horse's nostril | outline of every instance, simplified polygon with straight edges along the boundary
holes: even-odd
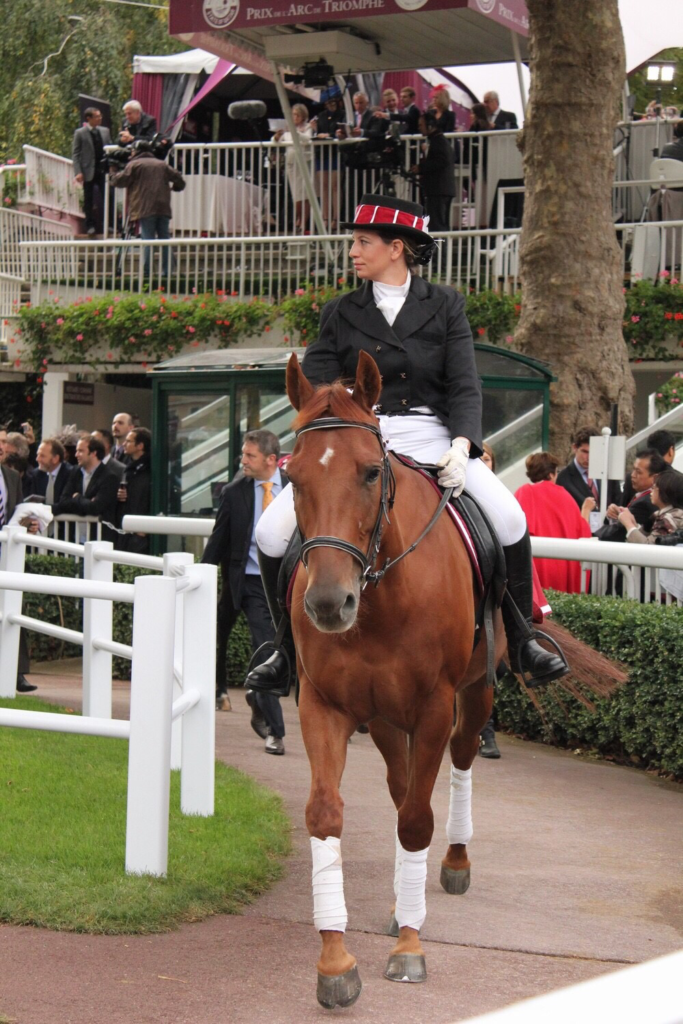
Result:
[[[342,612],[342,616],[345,617],[355,612],[357,603],[354,595],[350,593],[345,600],[341,610]]]

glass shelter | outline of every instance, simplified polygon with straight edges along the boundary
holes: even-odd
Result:
[[[295,416],[285,392],[285,368],[292,349],[228,349],[181,356],[157,365],[151,373],[153,388],[154,463],[153,468],[153,512],[169,515],[213,516],[221,489],[238,472],[243,438],[250,429],[267,428],[279,436],[283,451],[292,451],[294,440],[290,425]],[[483,419],[484,437],[496,452],[497,472],[509,486],[517,487],[524,479],[524,460],[528,454],[547,447],[549,415],[549,387],[554,378],[548,365],[499,347],[475,344],[477,364],[483,387]],[[301,360],[305,350],[296,350]]]

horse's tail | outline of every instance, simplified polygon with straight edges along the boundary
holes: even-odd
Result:
[[[591,697],[598,698],[608,697],[627,681],[628,674],[623,667],[576,638],[565,627],[546,618],[541,628],[564,650],[570,669],[569,674],[552,685],[560,688],[586,705],[592,707]],[[526,690],[533,699],[538,691]]]

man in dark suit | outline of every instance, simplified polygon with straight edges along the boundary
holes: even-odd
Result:
[[[631,475],[631,482],[635,493],[627,507],[639,526],[643,526],[645,533],[650,532],[654,515],[657,510],[651,499],[652,487],[658,474],[668,469],[669,465],[655,449],[643,449],[636,454]],[[607,509],[607,523],[598,533],[599,539],[607,541],[626,542],[626,529],[619,521],[619,516],[624,507],[612,502]]]
[[[0,529],[9,522],[17,506],[22,500],[22,487],[19,473],[3,465],[5,454],[5,431],[0,436]],[[21,693],[28,693],[36,690],[37,686],[28,682],[24,675],[30,671],[30,662],[24,629],[21,629],[20,634],[16,690]]]
[[[47,438],[41,442],[37,454],[38,469],[34,472],[31,485],[32,489],[31,493],[26,500],[31,501],[42,500],[45,504],[52,505],[57,504],[61,498],[73,468],[65,462],[65,451],[63,445],[55,438]]]
[[[419,120],[421,115],[421,111],[415,102],[416,91],[407,85],[400,90],[401,112],[405,125],[404,134],[419,134]]]
[[[254,531],[261,514],[288,482],[286,476],[277,466],[280,449],[278,438],[268,430],[254,430],[245,435],[242,451],[242,475],[226,486],[221,493],[215,526],[202,558],[203,562],[221,566],[222,588],[218,606],[217,691],[218,707],[222,706],[227,698],[226,655],[230,633],[241,610],[245,613],[255,649],[274,638],[275,633],[260,574]],[[279,698],[271,694],[248,690],[246,697],[252,711],[251,724],[255,731],[266,740],[266,753],[284,754],[284,723]],[[258,662],[265,661],[270,656],[268,650]]]
[[[495,130],[518,129],[518,125],[516,116],[513,112],[505,111],[500,108],[498,93],[494,91],[488,91],[484,96],[483,103],[487,110],[490,127]]]
[[[124,120],[122,129],[119,135],[119,142],[125,146],[132,144],[137,139],[146,139],[151,140],[157,132],[157,124],[155,118],[143,112],[141,104],[136,100],[129,100],[123,105]]]
[[[67,492],[53,508],[54,515],[71,514],[82,516],[96,516],[104,523],[114,523],[116,515],[118,483],[117,477],[102,461],[106,452],[103,443],[91,436],[79,439],[76,450],[77,468],[72,471]],[[111,528],[104,526],[102,532],[102,539],[115,541],[116,535]]]
[[[427,136],[427,153],[412,170],[419,174],[425,209],[429,217],[429,232],[450,231],[450,208],[455,192],[455,157],[453,149],[444,135],[438,119],[432,111],[427,111],[420,119],[421,132]]]
[[[574,456],[571,462],[559,472],[556,483],[568,491],[581,510],[586,499],[591,498],[595,500],[597,509],[600,502],[600,481],[592,480],[588,475],[590,444],[590,437],[598,435],[598,431],[590,428],[586,428],[578,430],[573,438],[572,449]]]
[[[125,466],[129,462],[125,449],[125,442],[129,432],[134,426],[133,417],[128,413],[123,412],[117,414],[113,417],[112,430],[114,444],[111,450],[111,454],[114,459]]]
[[[105,455],[103,462],[117,477],[120,482],[125,474],[126,465],[114,457],[112,453],[115,446],[114,438],[112,432],[106,428],[99,428],[96,430],[92,431],[92,436],[103,442],[105,449]]]
[[[76,181],[83,185],[84,208],[87,234],[93,236],[102,228],[96,221],[94,210],[96,189],[99,193],[100,212],[104,206],[105,177],[104,146],[112,144],[109,129],[101,126],[102,116],[98,108],[90,107],[85,110],[86,124],[75,131],[72,147],[72,157]]]

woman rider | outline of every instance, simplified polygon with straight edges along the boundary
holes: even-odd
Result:
[[[382,390],[376,411],[387,448],[426,464],[437,464],[440,486],[453,489],[456,497],[465,487],[482,505],[497,533],[505,553],[509,592],[528,623],[532,616],[532,571],[531,546],[524,513],[514,497],[481,460],[481,387],[476,368],[472,335],[464,310],[464,297],[452,288],[430,284],[415,273],[418,264],[427,265],[437,245],[425,229],[428,222],[420,205],[396,198],[365,194],[352,222],[342,226],[354,230],[350,255],[362,287],[328,302],[322,310],[319,339],[306,350],[302,370],[313,385],[354,378],[361,349],[372,355],[382,376]],[[272,502],[257,524],[256,534],[266,594],[274,595],[281,560],[296,525],[291,484]],[[503,614],[513,666],[519,653],[524,670],[538,686],[566,674],[566,662],[525,635],[504,601]],[[258,688],[279,688],[286,665],[284,654],[278,652],[248,675],[246,685]],[[272,609],[278,601],[268,599]]]

